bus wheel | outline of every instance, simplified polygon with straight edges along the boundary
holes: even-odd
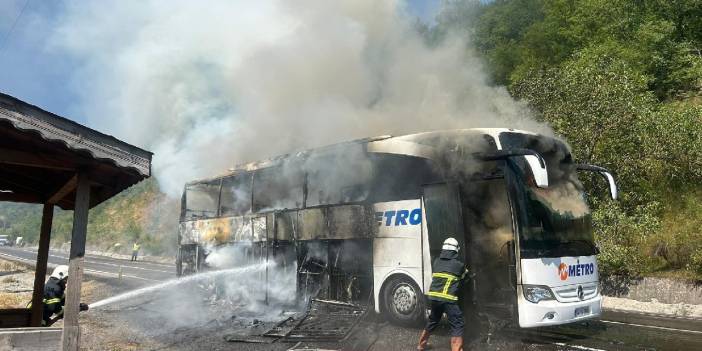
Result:
[[[418,286],[406,276],[398,276],[390,280],[383,291],[383,310],[390,321],[395,324],[406,326],[417,326],[423,323],[425,319],[425,299]]]

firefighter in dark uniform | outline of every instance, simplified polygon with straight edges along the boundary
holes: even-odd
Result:
[[[457,240],[453,238],[447,238],[443,244],[441,254],[434,262],[432,268],[432,282],[428,294],[431,310],[428,322],[420,337],[417,350],[425,350],[431,334],[436,328],[445,312],[451,329],[451,351],[462,351],[463,341],[464,320],[463,315],[458,303],[460,286],[468,271],[464,263],[459,260],[458,255],[459,248]]]
[[[63,316],[65,301],[65,293],[69,267],[65,265],[59,265],[53,271],[49,279],[45,284],[43,304],[43,315],[42,326],[49,326],[64,317]],[[80,302],[80,311],[84,311],[88,310],[88,305]]]
[[[52,324],[52,316],[55,315],[57,316],[56,320],[60,319],[63,315],[63,307],[65,303],[65,292],[68,275],[68,266],[64,265],[59,265],[53,271],[49,279],[45,284],[44,293],[44,300],[43,317],[42,326],[48,326]]]

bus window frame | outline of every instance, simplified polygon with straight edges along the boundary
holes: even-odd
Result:
[[[221,178],[220,185],[220,193],[218,209],[218,217],[225,217],[244,216],[248,214],[253,213],[253,181],[254,172],[247,171],[229,175]],[[229,211],[225,214],[222,210],[222,203],[224,188],[225,183],[231,180],[232,182],[241,177],[248,182],[248,193],[245,195],[248,195],[248,208],[245,209],[244,212],[236,211]]]
[[[338,163],[338,159],[345,154],[339,153],[327,152],[329,153],[319,153],[305,160],[301,167],[303,175],[303,200],[300,209],[315,208],[355,204],[362,204],[367,203],[372,195],[371,183],[376,171],[375,167],[369,159],[365,159],[370,162],[366,181],[343,184],[337,184],[333,187],[328,187],[327,183],[319,180],[325,179],[324,175],[331,177],[336,173],[329,171],[329,167],[312,167],[321,164],[325,165]],[[344,199],[344,189],[357,188],[361,189],[364,194],[360,197],[352,199]],[[312,194],[315,190],[319,194]],[[325,190],[332,190],[331,192]]]
[[[181,198],[181,221],[185,221],[204,220],[208,219],[217,218],[220,216],[220,206],[222,183],[222,179],[215,179],[208,182],[202,182],[187,184],[185,185],[183,194]],[[188,217],[187,215],[190,210],[188,207],[188,193],[192,187],[203,186],[213,186],[216,181],[217,185],[217,198],[215,201],[214,215],[210,216]]]
[[[257,193],[262,191],[257,183],[265,184],[269,186],[274,185],[278,186],[284,183],[286,178],[280,176],[279,174],[285,171],[286,164],[279,164],[274,166],[258,169],[252,172],[251,201],[250,213],[265,213],[281,211],[301,209],[305,208],[305,203],[307,199],[307,173],[301,168],[294,170],[299,172],[295,175],[299,176],[299,183],[294,186],[287,186],[283,188],[293,190],[287,192],[286,195],[299,195],[299,198],[278,196],[270,196],[265,200],[278,199],[284,199],[286,203],[294,200],[295,204],[291,207],[285,207],[273,206],[276,202],[269,204],[261,204],[256,195]],[[299,189],[300,194],[290,194],[294,191],[296,193]]]

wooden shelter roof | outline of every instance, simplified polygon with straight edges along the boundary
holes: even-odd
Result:
[[[150,176],[152,153],[139,148],[27,103],[8,95],[0,93],[0,201],[6,201],[30,203],[51,203],[67,210],[74,209],[77,175],[79,171],[87,173],[91,182],[90,208],[108,199],[129,187]]]

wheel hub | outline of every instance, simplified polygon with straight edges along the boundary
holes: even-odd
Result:
[[[393,296],[393,305],[396,311],[403,314],[409,314],[415,310],[417,303],[417,295],[413,288],[406,284],[402,284],[395,289]]]

